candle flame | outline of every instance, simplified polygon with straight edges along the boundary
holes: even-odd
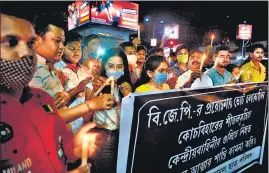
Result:
[[[89,139],[89,136],[87,135],[84,136],[84,140],[86,143]]]

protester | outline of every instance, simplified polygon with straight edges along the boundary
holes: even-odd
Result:
[[[108,78],[114,78],[114,88],[112,89],[116,103],[110,110],[101,110],[94,113],[93,121],[103,127],[105,131],[109,133],[109,138],[107,142],[102,149],[98,154],[95,159],[96,164],[96,168],[99,173],[105,173],[109,172],[112,173],[116,172],[117,157],[119,134],[120,114],[121,106],[120,108],[122,98],[132,93],[132,87],[130,81],[127,59],[125,53],[119,48],[114,48],[107,50],[103,57],[102,62],[102,69],[101,76]],[[111,88],[112,84],[108,85],[101,92],[102,94],[111,92]],[[93,91],[89,97],[90,98],[95,97]],[[88,96],[85,97],[88,98]]]
[[[64,79],[65,81],[66,76],[54,67],[54,64],[61,60],[62,54],[63,56],[64,47],[63,43],[65,39],[64,30],[60,27],[56,26],[61,23],[60,22],[55,15],[54,17],[47,15],[39,15],[35,22],[35,27],[37,34],[37,38],[34,45],[37,55],[38,60],[37,69],[32,80],[29,85],[34,88],[38,88],[49,93],[53,97],[55,105],[59,108],[63,108],[67,104],[69,103],[70,99],[75,97],[78,94],[83,91],[87,82],[83,82],[84,86],[78,85],[78,87],[72,89],[67,92],[64,90],[63,83]],[[85,102],[82,104],[66,109],[59,109],[60,115],[65,119],[67,123],[71,122],[83,116],[91,111],[106,108],[106,109],[111,108],[112,104],[114,103],[111,95],[102,95],[104,96],[97,97],[92,100]],[[94,105],[94,109],[89,109],[90,105]]]
[[[54,66],[63,73],[66,77],[65,81],[63,81],[63,86],[65,91],[69,91],[74,88],[77,87],[81,88],[81,92],[74,97],[67,105],[70,108],[80,104],[84,102],[85,100],[85,95],[86,85],[89,84],[90,80],[93,78],[90,70],[83,66],[78,63],[81,58],[82,53],[81,50],[81,42],[82,36],[75,32],[69,31],[66,35],[66,45],[65,47],[63,56],[61,61],[57,62]],[[84,120],[82,117],[72,122],[72,131],[73,133],[77,131],[77,129],[83,125]]]
[[[34,45],[36,39],[36,35],[32,24],[26,20],[20,18],[20,13],[13,13],[14,3],[8,3],[2,6],[0,15],[1,23],[1,50],[0,65],[1,69],[0,76],[1,118],[1,128],[7,130],[7,136],[1,136],[1,160],[0,169],[4,172],[49,172],[51,173],[66,172],[66,163],[71,162],[81,157],[82,153],[81,147],[84,138],[88,135],[88,156],[93,157],[100,148],[104,140],[104,134],[100,132],[94,132],[88,131],[97,126],[93,123],[89,123],[83,127],[72,136],[72,133],[68,132],[65,126],[65,122],[61,118],[53,101],[50,95],[41,90],[28,87],[28,83],[32,78],[36,69],[37,60]],[[84,173],[89,172],[89,165],[83,165],[69,173]],[[49,28],[52,30],[46,37],[52,36],[56,28]],[[31,165],[21,167],[20,164],[27,163]],[[10,68],[11,65],[16,68]],[[88,109],[92,109],[91,105]]]
[[[234,82],[235,79],[233,78],[232,74],[225,69],[229,63],[230,62],[229,55],[229,48],[226,46],[220,46],[216,48],[213,58],[215,62],[214,67],[213,67],[205,72],[211,79],[213,83],[214,86],[226,85],[226,84]]]
[[[135,91],[136,92],[148,92],[156,90],[168,90],[170,89],[168,85],[164,82],[166,82],[168,78],[168,64],[166,60],[163,56],[159,56],[155,55],[156,56],[150,56],[146,61],[142,72],[141,75],[142,76],[136,85],[137,87]]]
[[[175,88],[182,88],[180,87],[189,88],[208,87],[212,87],[213,85],[211,78],[205,74],[200,70],[201,65],[204,54],[202,51],[198,50],[192,50],[189,55],[188,66],[189,68],[190,69],[178,77],[177,82]]]
[[[172,67],[178,62],[177,57],[175,52],[171,52],[169,55],[168,59],[169,61],[169,67]]]
[[[242,71],[241,80],[243,83],[250,82],[262,82],[265,80],[266,74],[266,69],[262,63],[260,62],[264,56],[264,46],[261,44],[256,44],[251,46],[251,49],[249,57],[249,62],[243,65],[242,64],[241,71]]]
[[[181,45],[176,48],[177,59],[178,60],[177,62],[174,66],[169,68],[169,73],[173,74],[172,75],[172,76],[167,82],[167,83],[171,89],[175,88],[176,82],[178,77],[188,70],[187,64],[188,60],[188,56],[189,52],[187,46],[185,45]]]
[[[143,66],[145,61],[147,49],[143,46],[139,45],[138,47],[137,45],[137,53],[136,51],[137,62],[134,64],[129,64],[130,77],[131,79],[132,84],[135,84],[138,80],[140,77]]]
[[[238,82],[239,82],[240,76],[241,75],[240,72],[240,67],[234,64],[229,64],[226,69],[227,69],[227,71],[231,73],[234,79]]]
[[[159,56],[164,56],[164,52],[163,48],[156,48],[154,47],[150,49],[148,53],[148,57],[152,56],[156,56],[154,55]]]
[[[91,67],[93,71],[93,72],[97,74],[101,73],[100,72],[101,64],[101,58],[100,60],[101,52],[100,54],[101,46],[101,42],[99,36],[94,34],[93,34],[86,36],[83,40],[83,53],[82,57],[80,61],[81,64],[90,69]],[[92,64],[92,68],[91,66]]]

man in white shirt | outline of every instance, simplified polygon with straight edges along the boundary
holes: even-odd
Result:
[[[178,77],[175,88],[194,88],[205,87],[209,87],[213,86],[213,83],[210,77],[202,72],[201,70],[200,72],[200,67],[202,62],[202,58],[204,54],[202,51],[198,50],[194,50],[190,52],[189,57],[188,64],[189,70],[184,73],[180,76]]]

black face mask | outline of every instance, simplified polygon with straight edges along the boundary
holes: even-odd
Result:
[[[1,70],[0,77],[0,85],[4,87],[9,89],[10,88],[15,90],[25,88],[31,80],[33,76],[36,69],[36,65],[33,56],[26,56],[28,57],[24,57],[19,60],[0,60],[0,72]]]

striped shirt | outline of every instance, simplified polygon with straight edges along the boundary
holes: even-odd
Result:
[[[54,67],[47,64],[46,63],[46,59],[37,54],[38,61],[37,62],[37,69],[34,75],[32,80],[30,81],[29,86],[34,88],[38,88],[46,92],[52,96],[53,98],[57,92],[63,92],[64,90],[64,88],[59,77],[59,76],[63,76],[64,78],[63,74],[60,74]]]

